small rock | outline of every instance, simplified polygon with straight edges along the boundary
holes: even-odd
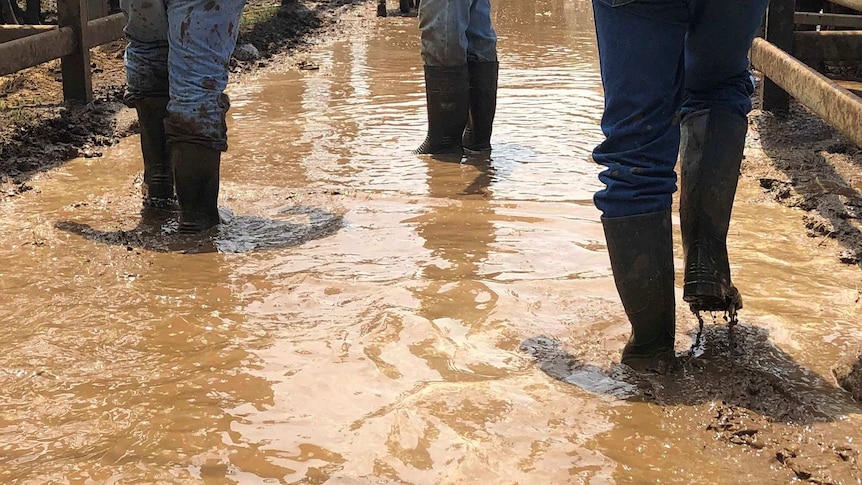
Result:
[[[258,49],[254,45],[247,43],[248,44],[243,44],[237,47],[234,52],[232,56],[241,61],[248,62],[256,60],[260,58],[260,54]]]
[[[839,255],[839,261],[845,264],[858,265],[862,259],[859,254],[849,250],[842,250]]]
[[[298,66],[300,70],[317,70],[321,69],[319,65],[311,61],[305,60],[303,60],[299,62]]]
[[[862,354],[855,352],[840,360],[833,368],[832,372],[838,384],[844,389],[851,394],[856,401],[862,401]]]

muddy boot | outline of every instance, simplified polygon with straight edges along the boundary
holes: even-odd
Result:
[[[185,234],[198,233],[219,224],[220,220],[217,204],[219,185],[220,151],[201,145],[181,142],[171,144],[171,159],[173,163],[177,197],[180,209],[179,232]]]
[[[632,334],[622,353],[621,362],[639,371],[652,370],[663,371],[675,367],[675,355],[674,350],[675,328],[674,276],[670,209],[661,212],[618,218],[602,218],[603,226],[615,282],[622,303],[632,327]]]
[[[499,62],[468,62],[470,93],[470,108],[469,121],[462,138],[463,147],[467,150],[474,152],[487,152],[492,150],[490,142],[493,122],[495,115]]]
[[[454,153],[458,154],[462,153],[461,138],[469,118],[469,86],[467,64],[461,66],[449,67],[441,67],[425,66],[425,75],[428,121],[428,130],[426,138],[420,147],[413,152],[416,154],[447,154]]]
[[[168,101],[167,97],[140,98],[135,104],[141,130],[141,144],[144,167],[143,183],[142,187],[143,203],[144,209],[173,209],[176,205],[173,174],[166,142],[164,123],[167,113],[166,108]]]
[[[681,149],[680,214],[685,264],[683,300],[690,304],[692,311],[725,311],[734,312],[743,306],[738,290],[732,285],[726,243],[732,207],[736,191],[747,128],[747,120],[737,115],[717,110],[701,110],[688,115],[681,122]]]

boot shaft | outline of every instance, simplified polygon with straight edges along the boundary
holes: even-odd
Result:
[[[615,283],[622,303],[632,327],[632,337],[624,350],[623,362],[646,359],[662,355],[666,356],[673,353],[675,334],[675,312],[671,217],[669,210],[659,212],[618,218],[602,218],[602,222]]]
[[[164,121],[167,116],[168,97],[140,98],[134,102],[141,130],[141,147],[144,165],[143,188],[144,206],[173,205],[174,187],[173,175],[165,135]]]
[[[490,142],[495,114],[498,83],[499,62],[468,62],[470,93],[470,112],[469,121],[462,140],[464,147],[473,151],[491,151],[491,146]]]
[[[219,190],[220,162],[221,152],[206,146],[190,143],[179,142],[171,144],[171,159],[173,164],[177,198],[180,210],[180,233],[192,233],[199,232],[214,226],[220,222],[217,203]]]
[[[713,110],[702,110],[685,116],[681,124],[681,151],[680,212],[682,238],[685,262],[685,281],[683,297],[694,311],[724,311],[742,308],[741,297],[731,281],[730,268],[726,242],[739,175],[748,121],[735,114]]]
[[[688,115],[681,121],[681,141],[680,145],[681,161],[680,200],[682,233],[696,237],[700,235],[725,240],[727,233],[739,177],[747,127],[747,120],[731,113],[713,110],[702,110]]]
[[[461,66],[445,67],[425,66],[425,78],[428,121],[428,130],[425,142],[414,152],[422,154],[460,153],[462,149],[461,138],[468,121],[469,113],[469,81],[467,64]]]

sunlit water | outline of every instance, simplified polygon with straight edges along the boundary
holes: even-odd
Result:
[[[628,336],[628,326],[614,290],[598,214],[590,199],[599,186],[589,152],[599,142],[602,99],[589,2],[500,0],[494,4],[501,68],[493,159],[470,158],[460,164],[411,155],[425,135],[424,92],[415,18],[381,18],[375,27],[312,53],[319,70],[271,74],[230,87],[230,150],[223,159],[221,203],[234,214],[210,246],[188,253],[172,250],[170,227],[137,227],[139,197],[133,184],[141,165],[137,137],[126,139],[99,159],[75,160],[33,182],[35,190],[0,206],[0,386],[0,481],[27,483],[557,483],[653,482],[660,477],[681,483],[734,483],[737,456],[718,461],[696,440],[709,439],[696,408],[669,418],[653,405],[629,399],[640,391],[623,376],[608,370]],[[855,409],[821,380],[838,354],[861,337],[857,317],[842,312],[857,294],[858,270],[822,270],[827,260],[797,252],[795,218],[777,207],[746,201],[757,193],[743,181],[731,236],[735,279],[746,297],[743,324],[765,330],[776,347],[763,362],[768,371],[799,384],[834,417]],[[679,352],[690,346],[695,322],[679,304]],[[754,484],[769,474],[767,463],[749,472]]]

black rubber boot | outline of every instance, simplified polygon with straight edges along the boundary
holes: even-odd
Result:
[[[426,138],[420,147],[413,152],[417,154],[449,154],[462,152],[461,138],[467,124],[469,113],[469,92],[468,69],[466,64],[461,66],[449,67],[441,67],[425,66],[425,75],[428,121],[428,130]]]
[[[470,111],[468,124],[463,134],[462,141],[464,149],[474,152],[486,152],[491,151],[490,141],[495,113],[498,81],[499,62],[468,62],[470,93]]]
[[[675,329],[674,274],[672,247],[672,231],[670,210],[660,212],[617,218],[602,218],[603,226],[615,282],[621,300],[632,327],[632,334],[623,351],[621,362],[639,371],[652,370],[664,371],[675,366],[675,355],[674,351]]]
[[[219,188],[220,151],[201,145],[182,142],[176,142],[171,145],[171,159],[173,163],[177,197],[180,209],[179,232],[186,234],[197,233],[218,225],[220,220],[217,204]]]
[[[166,107],[168,102],[168,97],[154,97],[135,100],[135,105],[141,129],[141,146],[144,165],[143,185],[142,186],[143,204],[144,208],[171,209],[176,207],[173,172],[168,152],[165,134],[164,121],[167,115]]]
[[[680,213],[685,265],[683,299],[690,304],[692,311],[734,311],[743,307],[738,290],[732,285],[726,243],[733,202],[736,191],[747,128],[747,119],[731,113],[713,110],[701,110],[688,115],[681,122],[681,149]]]

